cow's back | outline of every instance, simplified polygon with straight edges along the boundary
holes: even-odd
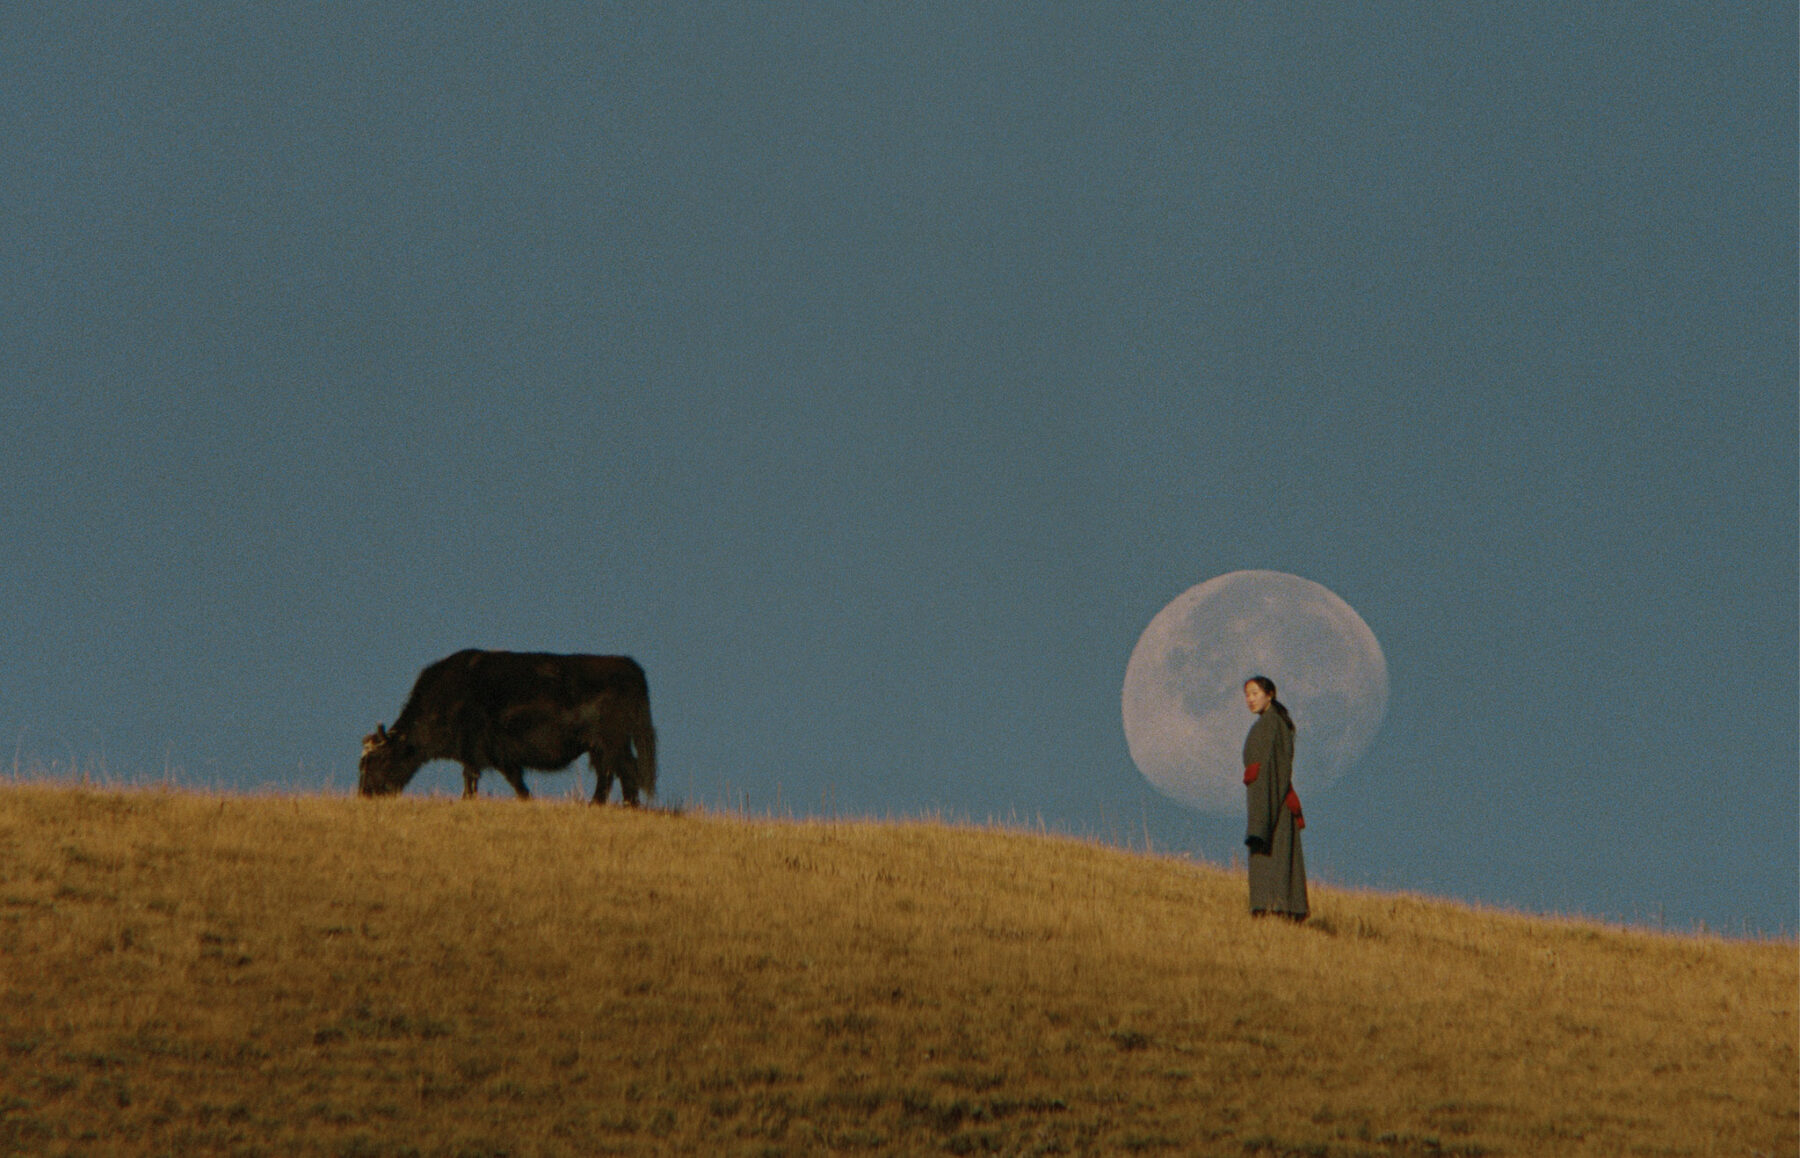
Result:
[[[572,696],[583,701],[602,694],[647,695],[647,680],[642,667],[630,657],[603,655],[571,655],[552,658],[564,661],[566,677]]]
[[[480,652],[468,662],[470,694],[490,712],[528,704],[552,704],[571,709],[601,696],[647,695],[647,682],[642,668],[630,657],[577,654],[494,652]]]
[[[601,696],[648,696],[645,672],[635,660],[625,656],[496,651],[466,649],[431,664],[420,673],[402,716],[445,721],[474,715],[491,720],[521,705],[542,704],[571,709]]]

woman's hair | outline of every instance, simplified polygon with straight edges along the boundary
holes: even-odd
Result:
[[[1274,682],[1266,676],[1256,675],[1246,680],[1246,684],[1255,684],[1271,698],[1271,705],[1278,713],[1280,717],[1293,733],[1298,731],[1287,708],[1276,697],[1277,688]]]

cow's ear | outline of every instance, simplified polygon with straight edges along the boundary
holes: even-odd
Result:
[[[378,723],[375,730],[378,741],[385,743],[387,740],[387,732],[383,723]]]

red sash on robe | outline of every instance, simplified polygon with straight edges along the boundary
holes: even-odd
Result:
[[[1245,785],[1252,784],[1258,777],[1260,770],[1260,763],[1253,763],[1246,766],[1244,772],[1243,781]]]
[[[1291,786],[1283,802],[1285,806],[1293,815],[1296,830],[1302,830],[1306,826],[1300,802],[1296,793]]]

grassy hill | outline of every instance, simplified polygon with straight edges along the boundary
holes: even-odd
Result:
[[[0,789],[0,1153],[313,1155],[870,1154],[1795,1154],[1800,1123],[1796,946],[1667,935],[1490,912],[1405,896],[1315,890],[1312,925],[1249,920],[1242,875],[1063,839],[923,824],[787,823],[539,803],[233,797],[22,786]]]

